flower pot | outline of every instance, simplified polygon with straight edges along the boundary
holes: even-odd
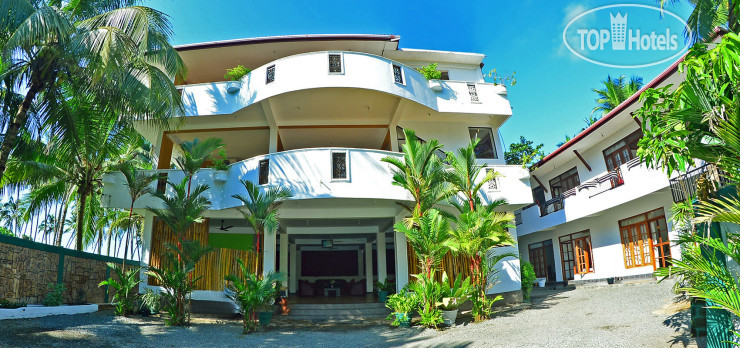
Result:
[[[432,79],[434,80],[429,80],[428,82],[431,89],[436,92],[440,92],[443,90],[443,86],[441,84],[440,80]]]
[[[273,316],[273,312],[259,312],[258,314],[258,318],[260,325],[269,325],[271,320]]]
[[[458,312],[458,308],[454,310],[442,310],[442,315],[443,321],[446,326],[453,326],[455,323]]]
[[[227,181],[228,176],[228,172],[223,170],[218,170],[220,171],[216,171],[214,175],[214,181],[219,182],[223,182]]]
[[[395,313],[395,316],[399,323],[400,328],[401,327],[410,327],[411,325],[412,317],[411,313]]]
[[[608,279],[607,277],[607,282],[609,285],[613,285],[615,282],[615,278],[613,277],[609,277]]]
[[[226,89],[228,93],[234,93],[240,90],[241,86],[241,81],[228,81],[227,83],[227,87]]]
[[[546,283],[546,279],[542,278],[540,279],[538,279],[538,284],[540,288],[544,288]]]
[[[378,293],[379,298],[379,302],[384,303],[386,302],[388,297],[389,293],[388,291],[379,290]]]

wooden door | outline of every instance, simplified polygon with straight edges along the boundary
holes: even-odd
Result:
[[[530,261],[534,268],[535,274],[538,278],[546,278],[547,276],[546,251],[544,247],[538,247],[529,250],[529,255]]]
[[[584,274],[589,272],[591,268],[591,257],[590,252],[591,248],[590,241],[590,237],[581,237],[583,238],[574,239],[573,242],[575,253],[575,274]]]
[[[574,280],[574,275],[575,259],[572,240],[565,242],[560,242],[561,252],[561,257],[563,273],[564,280]]]

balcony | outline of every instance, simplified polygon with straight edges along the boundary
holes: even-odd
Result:
[[[634,159],[611,171],[604,172],[555,198],[549,200],[540,206],[533,204],[524,208],[520,211],[522,218],[522,224],[517,227],[517,231],[520,236],[539,231],[551,229],[558,225],[599,213],[606,210],[668,187],[669,181],[664,172],[647,168],[639,159]]]
[[[229,165],[228,171],[218,172],[212,169],[203,169],[194,176],[192,185],[205,184],[211,187],[203,195],[211,201],[211,210],[222,210],[241,206],[241,202],[231,195],[246,193],[238,180],[246,180],[267,185],[279,185],[291,189],[294,195],[291,199],[296,200],[323,198],[349,198],[410,201],[411,197],[405,190],[392,184],[390,165],[380,160],[386,156],[401,157],[399,153],[378,150],[347,148],[312,148],[280,152],[256,157]],[[529,204],[525,200],[530,199],[527,173],[518,166],[493,166],[494,170],[503,174],[494,184],[486,187],[484,201],[489,202],[494,199],[505,198],[512,204]],[[128,209],[131,203],[123,175],[117,172],[108,174],[104,177],[103,202],[104,207]],[[136,201],[135,208],[158,207],[161,202],[149,194]],[[184,174],[179,170],[161,170],[156,172],[174,182],[178,182],[184,178]],[[157,181],[150,185],[153,190],[157,190]],[[159,189],[166,189],[161,184]]]
[[[488,83],[455,81],[428,81],[413,68],[383,57],[357,52],[331,52],[332,55],[341,54],[341,70],[337,72],[330,71],[328,62],[329,52],[313,52],[286,57],[257,68],[239,81],[237,89],[231,81],[179,86],[185,107],[185,116],[196,116],[230,114],[270,98],[287,93],[323,88],[346,88],[370,90],[410,100],[439,112],[460,112],[511,116],[511,108],[506,96],[505,87]]]
[[[727,177],[724,172],[715,165],[711,164],[707,164],[671,179],[670,184],[672,195],[674,202],[681,202],[697,198],[697,193],[700,189],[700,182],[704,181],[706,184],[707,193],[715,192],[724,187],[731,185],[731,181]]]

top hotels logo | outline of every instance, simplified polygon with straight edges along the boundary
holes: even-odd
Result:
[[[689,48],[688,40],[684,40],[683,33],[687,26],[686,22],[677,15],[653,6],[630,4],[604,6],[587,11],[576,16],[567,24],[563,33],[564,44],[575,55],[587,61],[604,66],[623,68],[639,68],[658,64],[676,59]]]

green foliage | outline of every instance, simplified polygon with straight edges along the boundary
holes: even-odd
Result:
[[[138,286],[141,281],[139,277],[142,267],[131,268],[124,271],[121,266],[113,263],[107,263],[108,267],[113,271],[115,276],[101,282],[98,287],[107,286],[115,290],[113,301],[117,303],[114,311],[116,315],[127,316],[133,313],[139,296],[138,291]]]
[[[182,155],[177,157],[175,161],[179,168],[185,173],[189,183],[193,175],[202,168],[204,163],[211,157],[214,152],[224,147],[222,139],[212,137],[201,140],[197,138],[191,141],[184,141],[179,144],[183,151]]]
[[[42,303],[45,306],[60,306],[63,301],[63,295],[65,288],[63,284],[50,283],[46,286],[50,289]]]
[[[173,190],[171,194],[164,192],[153,192],[153,196],[162,200],[164,208],[156,208],[148,207],[147,210],[154,214],[168,226],[173,231],[176,236],[181,236],[195,223],[203,222],[202,217],[210,205],[210,201],[201,195],[210,188],[208,185],[199,185],[194,188],[192,192],[188,192],[189,182],[189,178],[185,177],[179,184],[170,181],[166,184]]]
[[[490,79],[491,83],[496,84],[494,85],[512,86],[516,85],[517,81],[516,76],[516,70],[510,74],[498,75],[497,69],[493,68],[485,77]]]
[[[9,309],[15,309],[25,307],[27,306],[27,303],[23,302],[15,302],[8,300],[4,298],[0,298],[0,308]]]
[[[394,226],[395,231],[406,234],[408,242],[411,246],[419,261],[422,272],[426,277],[431,278],[435,269],[449,250],[447,242],[449,238],[450,228],[448,220],[442,216],[438,210],[434,209],[429,209],[418,221],[418,226],[407,227],[403,221],[397,222]]]
[[[740,23],[738,20],[740,12],[740,6],[737,2],[721,0],[692,0],[691,2],[693,9],[690,15],[686,18],[687,28],[691,28],[691,31],[684,30],[684,35],[687,40],[691,39],[691,43],[695,43],[710,38],[714,33],[716,27],[728,28],[732,32],[737,33],[740,29]],[[660,0],[661,9],[665,6],[666,0]],[[678,4],[678,1],[670,1],[671,4]]]
[[[263,277],[248,270],[241,259],[236,259],[240,270],[239,275],[231,274],[225,277],[227,284],[226,286],[229,291],[226,295],[238,305],[243,318],[243,333],[247,334],[255,331],[258,325],[257,314],[260,309],[273,304],[276,294],[279,290],[277,284],[287,279],[283,273],[270,272]]]
[[[437,63],[432,63],[428,65],[419,68],[415,70],[419,71],[427,80],[437,79],[441,79],[441,71],[437,70]]]
[[[525,300],[530,298],[530,294],[532,290],[534,283],[536,280],[536,276],[533,265],[531,263],[524,261],[520,262],[521,276],[521,284],[523,296]]]
[[[8,228],[0,226],[0,235],[13,236],[15,236]]]
[[[386,282],[379,282],[381,281],[376,282],[376,285],[378,289],[378,291],[386,291],[390,293],[391,293],[396,290],[395,289],[395,282],[392,282],[388,280],[384,281]]]
[[[592,113],[597,112],[602,112],[602,114],[606,114],[615,108],[634,94],[638,92],[643,85],[643,81],[642,77],[634,76],[627,80],[626,76],[621,76],[617,78],[612,78],[609,74],[606,80],[602,81],[603,87],[600,89],[593,89],[591,90],[597,94],[596,104],[598,105],[593,108]]]
[[[142,301],[141,305],[141,309],[146,309],[151,314],[157,314],[161,310],[162,298],[160,293],[156,292],[149,288],[147,288],[144,293],[141,297]]]
[[[442,285],[434,280],[433,276],[427,276],[423,274],[414,275],[417,279],[411,286],[412,290],[417,293],[420,299],[420,311],[419,313],[421,317],[420,324],[429,328],[436,328],[443,323],[441,312],[437,307],[437,303],[441,302],[443,294]]]
[[[389,296],[385,306],[390,309],[392,313],[388,316],[387,320],[393,320],[392,325],[397,326],[400,324],[398,316],[394,315],[397,313],[402,313],[406,314],[411,313],[417,309],[421,301],[419,294],[408,289],[409,288],[404,288],[398,293]]]
[[[480,192],[483,186],[501,175],[493,171],[489,171],[481,177],[481,172],[485,166],[477,163],[475,152],[475,148],[480,140],[476,138],[470,141],[466,147],[458,149],[456,153],[448,152],[446,160],[448,164],[447,173],[444,179],[449,185],[450,192],[455,194],[450,196],[449,202],[461,213],[472,210],[483,205],[481,201],[481,196]],[[464,197],[464,202],[461,202],[460,196]]]
[[[506,163],[512,165],[522,165],[523,167],[527,167],[541,160],[545,155],[542,149],[545,144],[539,144],[535,147],[533,141],[526,140],[524,136],[520,136],[520,142],[509,144],[509,149],[504,155]]]
[[[220,149],[218,153],[218,156],[213,159],[211,167],[216,170],[223,171],[228,170],[229,165],[229,161],[226,155],[225,149]]]
[[[458,308],[474,293],[474,288],[469,277],[462,279],[462,274],[458,274],[453,283],[445,271],[443,272],[441,285],[442,295],[442,301],[437,303],[438,308],[445,310],[454,310]]]
[[[237,65],[236,67],[225,70],[227,71],[225,75],[223,76],[228,80],[233,81],[237,81],[251,72],[251,69],[246,68],[242,65]]]

